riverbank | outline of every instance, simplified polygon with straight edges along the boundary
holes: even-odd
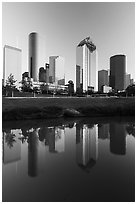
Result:
[[[55,118],[59,117],[84,116],[94,117],[95,116],[111,116],[118,115],[122,116],[127,115],[135,115],[135,98],[100,98],[95,98],[89,97],[89,98],[67,97],[61,98],[57,97],[49,98],[34,98],[36,97],[30,98],[18,98],[14,97],[16,98],[3,98],[2,101],[2,112],[3,120],[11,120],[32,119]]]

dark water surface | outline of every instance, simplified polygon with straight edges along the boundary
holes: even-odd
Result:
[[[17,202],[33,201],[31,202],[40,201],[59,201],[57,202],[66,201],[74,201],[108,202],[115,201],[130,202],[135,200],[135,125],[134,118],[124,117],[126,118],[98,118],[66,119],[59,119],[40,121],[36,120],[32,121],[21,121],[3,122],[3,172],[2,189],[3,201]]]

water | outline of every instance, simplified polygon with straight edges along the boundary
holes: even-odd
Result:
[[[21,121],[3,122],[3,170],[2,191],[3,201],[18,202],[52,201],[53,202],[70,201],[108,202],[115,202],[119,201],[126,202],[134,201],[135,193],[135,127],[134,118],[128,118],[100,118],[64,119],[59,119],[40,121],[36,120],[32,121]]]

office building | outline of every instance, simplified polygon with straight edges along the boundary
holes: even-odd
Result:
[[[126,88],[130,85],[131,75],[130,74],[126,74],[125,79],[125,88]]]
[[[49,64],[47,63],[45,63],[46,75],[46,83],[49,83]]]
[[[121,54],[122,55],[116,55],[111,57],[110,60],[110,87],[112,87],[115,91],[119,90],[121,91],[125,89],[125,79],[126,63],[126,56]]]
[[[76,49],[76,91],[77,89],[77,88],[81,87],[81,83],[82,85],[83,92],[88,91],[88,87],[94,87],[94,91],[98,91],[98,79],[97,62],[97,52],[96,47],[92,42],[90,39],[90,37],[88,37],[84,39],[84,40],[79,43]]]
[[[99,71],[98,72],[98,91],[104,92],[103,91],[103,87],[104,85],[109,86],[109,82],[108,71],[106,70],[101,70]]]
[[[44,67],[41,67],[39,70],[39,82],[42,82],[49,83],[49,64],[47,63],[45,63],[45,70]]]
[[[30,77],[33,78],[34,81],[38,81],[38,34],[34,32],[32,33],[30,33],[29,36],[29,63],[28,61],[29,65],[29,69]]]
[[[43,68],[45,67],[41,67],[39,70],[39,82],[46,82],[46,69]]]
[[[14,79],[17,80],[17,85],[20,85],[18,84],[21,80],[21,74],[22,70],[21,63],[22,53],[21,49],[16,48],[11,46],[6,45],[4,46],[3,61],[3,80],[5,86],[6,83],[6,81],[11,73],[12,74],[14,75]]]
[[[59,56],[50,56],[49,59],[49,83],[52,83],[56,85],[65,85],[65,77],[64,62],[65,62],[63,57]]]

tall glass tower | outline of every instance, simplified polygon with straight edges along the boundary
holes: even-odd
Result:
[[[94,88],[94,91],[98,91],[98,72],[97,68],[98,64],[98,59],[96,47],[92,42],[90,39],[90,37],[88,37],[86,38],[80,42],[76,49],[76,70],[78,66],[79,68],[80,66],[80,72],[82,75],[79,80],[76,71],[76,89],[80,87],[80,85],[78,82],[82,77],[82,87],[84,92],[87,91],[88,91],[89,88]]]
[[[30,77],[33,78],[34,81],[38,81],[38,34],[35,32],[31,33],[29,35],[29,69]]]
[[[122,54],[118,55],[115,55],[111,57],[110,58],[110,85],[113,89],[118,90],[124,90],[125,88],[125,84],[126,68],[126,56]]]

